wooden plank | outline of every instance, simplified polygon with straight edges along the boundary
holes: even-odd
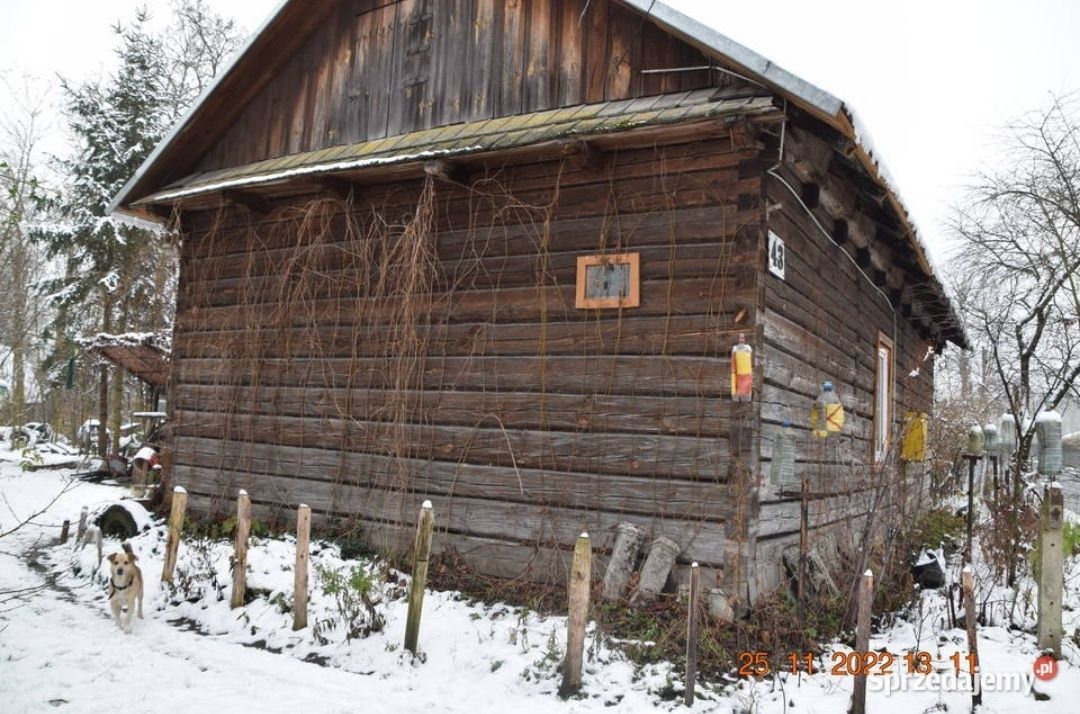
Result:
[[[529,0],[528,7],[526,41],[525,70],[522,94],[522,109],[526,112],[533,112],[551,107],[555,100],[555,63],[557,52],[554,22],[554,0]]]
[[[432,55],[434,11],[433,6],[434,0],[402,0],[398,5],[397,25],[394,51],[391,67],[392,94],[387,132],[390,137],[430,127],[434,102],[432,70]]]
[[[497,424],[471,427],[382,423],[291,417],[201,413],[178,408],[174,411],[176,436],[217,437],[286,445],[408,455],[415,458],[429,458],[513,467],[616,474],[667,476],[690,479],[720,480],[728,467],[728,450],[726,440],[651,434],[625,435],[501,429]]]
[[[461,217],[473,218],[479,210],[481,220],[490,211],[507,203],[512,198],[523,198],[523,191],[530,191],[544,203],[549,202],[554,179],[558,177],[560,189],[588,184],[601,184],[607,192],[613,178],[655,178],[662,175],[664,184],[674,191],[680,184],[672,182],[674,174],[690,173],[712,169],[733,169],[752,155],[746,151],[734,151],[726,134],[705,136],[660,148],[654,145],[629,149],[621,148],[617,154],[607,155],[601,165],[579,167],[565,161],[565,143],[559,145],[559,150],[521,165],[503,165],[495,163],[483,169],[486,180],[497,179],[504,192],[482,187],[462,187],[444,186],[437,197],[440,207],[437,224],[440,229],[455,228],[448,222]],[[377,185],[363,187],[364,202],[388,211],[414,207],[423,185],[414,178],[406,181],[385,179]],[[218,216],[216,207],[209,215],[191,214],[200,221],[188,231],[196,236],[217,226],[216,230],[241,229],[245,231],[251,227],[247,220],[229,221],[227,216]],[[274,215],[259,224],[260,232],[273,225],[288,222],[287,215]],[[759,180],[751,184],[731,186],[741,192],[761,191]],[[713,182],[718,185],[726,184],[731,176],[712,176]],[[345,207],[338,204],[333,212],[340,213]],[[655,190],[650,183],[644,183],[650,191]],[[299,206],[306,201],[293,200]]]
[[[508,116],[522,113],[523,83],[525,70],[526,32],[526,9],[524,0],[506,0],[502,5],[502,48],[497,54],[499,62],[498,83],[495,116]]]
[[[445,126],[472,119],[469,115],[471,102],[470,91],[474,77],[472,32],[474,0],[440,0],[434,3],[434,45],[432,61],[433,67],[431,126]]]
[[[237,289],[222,288],[221,283],[200,284],[204,290],[221,289],[217,306],[206,306],[195,309],[185,307],[178,310],[176,325],[179,333],[213,330],[236,330],[252,325],[271,327],[318,325],[363,328],[368,325],[393,321],[401,311],[392,299],[343,296],[315,299],[304,296],[302,302],[290,304],[279,300],[236,304]],[[564,322],[616,319],[617,314],[576,309],[574,285],[541,287],[535,286],[469,289],[439,293],[421,298],[420,307],[434,324],[489,321],[498,323],[555,321]],[[738,311],[747,310],[751,314],[755,296],[752,288],[726,288],[721,283],[724,276],[735,278],[743,273],[729,270],[712,277],[688,278],[684,281],[646,280],[640,286],[641,304],[633,310],[633,316],[700,315],[729,325]],[[753,325],[755,321],[748,317],[740,324],[745,327]]]
[[[639,96],[641,89],[641,81],[639,69],[641,65],[641,34],[644,22],[640,17],[616,3],[609,8],[609,41],[605,99],[610,101]]]
[[[539,356],[484,358],[438,358],[429,360],[417,378],[417,385],[427,389],[449,388],[462,390],[537,391],[542,386],[549,391],[570,394],[591,394],[602,389],[614,394],[692,396],[700,398],[725,397],[728,393],[729,362],[725,357],[617,356],[599,360],[592,356]],[[384,388],[389,384],[385,358],[348,358],[308,360],[292,358],[261,360],[259,377],[268,383],[282,386]],[[178,384],[242,385],[250,383],[253,377],[246,363],[219,356],[180,360],[174,368]]]
[[[506,237],[528,237],[527,252],[535,252],[537,224],[544,215],[506,215],[505,201],[493,197],[489,202],[474,195],[471,200],[472,212],[464,216],[451,205],[469,197],[467,193],[444,187],[439,196],[439,214],[436,227],[440,234],[440,251],[449,258],[477,240],[489,241]],[[646,163],[627,165],[625,155],[604,168],[586,173],[550,162],[547,166],[535,166],[537,186],[559,176],[561,193],[572,189],[585,195],[597,189],[592,184],[610,187],[612,176],[618,176],[621,182],[637,177],[654,178],[657,172],[691,173],[733,167],[740,161],[740,154],[706,154],[702,156],[677,159],[650,154]],[[684,207],[677,201],[661,210],[621,211],[617,225],[620,232],[633,233],[639,226],[670,230],[675,219],[695,211],[717,211],[710,235],[735,232],[736,228],[760,216],[760,209],[740,208],[733,192],[696,207]],[[250,232],[250,225],[246,220],[238,225],[207,226],[191,233],[191,240],[183,246],[185,259],[248,253],[248,243],[255,239]],[[295,237],[288,238],[289,231],[280,229],[293,223],[274,214],[260,223],[257,238],[260,251],[287,248],[295,251]],[[597,227],[610,223],[610,217],[603,214],[573,218],[560,215],[557,205],[549,229],[553,238],[580,226],[597,239]],[[406,210],[415,205],[418,195],[410,192],[397,205],[368,194],[364,200],[387,212]],[[344,205],[327,204],[329,223],[327,230],[337,233],[344,228]],[[723,186],[730,176],[714,174],[701,179]],[[639,196],[650,196],[656,192],[652,183],[641,182]],[[360,226],[367,227],[371,221],[365,213],[352,217]],[[529,187],[513,178],[507,185],[518,191]],[[753,184],[741,183],[730,188],[745,191],[753,190]],[[674,182],[669,188],[676,191],[682,186]],[[212,231],[214,242],[206,240]],[[445,249],[441,245],[445,240],[450,242]],[[593,219],[593,224],[581,223]]]
[[[686,65],[681,65],[676,55],[678,40],[652,23],[647,21],[642,28],[642,60],[641,95],[646,96],[679,92],[681,72],[645,73],[649,70],[675,70],[684,69]]]
[[[543,330],[531,323],[464,323],[436,326],[429,331],[422,328],[417,337],[423,344],[425,353],[432,356],[517,356],[549,354],[609,356],[615,354],[718,355],[730,349],[741,330],[719,330],[716,324],[699,316],[670,316],[584,322],[545,323]],[[290,356],[297,358],[366,357],[393,355],[400,348],[401,330],[395,325],[375,325],[365,331],[361,341],[353,331],[315,326],[309,328],[258,329],[253,326],[244,330],[179,334],[175,336],[173,351],[175,360],[197,357],[230,356],[234,358],[249,356],[265,359]]]
[[[721,523],[732,515],[726,483],[585,473],[567,473],[542,469],[501,467],[478,464],[391,457],[374,454],[181,436],[177,441],[177,472],[194,476],[196,471],[207,469],[242,474],[241,483],[255,486],[274,476],[297,482],[293,487],[302,493],[305,481],[348,484],[359,489],[383,487],[406,472],[414,492],[532,504],[538,507],[556,506],[582,510]]]
[[[546,392],[538,393],[445,390],[435,391],[364,389],[336,389],[278,386],[187,385],[178,383],[174,388],[174,401],[185,408],[208,412],[228,412],[238,408],[255,413],[292,416],[357,419],[363,421],[379,421],[392,404],[404,408],[409,421],[469,426],[485,421],[497,422],[505,428],[546,428],[565,431],[585,430],[608,433],[658,433],[726,437],[730,427],[729,404],[718,400],[689,397],[633,396],[601,393],[577,395]]]
[[[585,102],[585,51],[586,35],[585,26],[581,19],[582,4],[577,2],[562,1],[556,3],[556,32],[558,39],[558,54],[556,62],[556,103],[560,108]]]
[[[608,51],[609,43],[609,0],[589,0],[584,22],[587,32],[585,66],[585,101],[589,103],[604,101],[606,90],[610,56]]]
[[[238,305],[250,306],[261,303],[361,299],[378,285],[379,275],[376,270],[399,270],[398,265],[371,263],[367,267],[372,273],[365,276],[349,266],[364,254],[348,250],[334,268],[317,265],[294,265],[291,272],[277,271],[271,275],[193,281],[178,308]],[[728,307],[722,299],[726,291],[735,296],[753,284],[756,268],[749,255],[736,250],[737,242],[655,245],[636,246],[641,266],[640,279],[644,282],[662,280],[676,274],[687,280],[712,279],[716,287],[708,292],[717,296],[716,309]],[[491,255],[477,254],[440,265],[431,277],[431,294],[421,298],[436,303],[443,294],[485,290],[497,292],[513,288],[543,289],[535,269],[540,255],[500,256],[495,252]],[[551,285],[574,285],[577,274],[577,260],[582,248],[546,254],[545,282]],[[776,320],[784,320],[800,330],[798,325],[776,314]],[[491,295],[489,306],[499,302],[497,295]],[[629,308],[623,312],[630,317],[636,314]],[[308,276],[310,281],[299,281],[297,276]],[[606,317],[614,313],[596,313]],[[383,283],[388,290],[396,287]],[[594,248],[588,252],[601,252]]]
[[[498,0],[475,0],[475,20],[472,26],[471,38],[472,52],[472,70],[466,83],[468,106],[468,120],[474,121],[491,118],[496,105],[492,96],[495,90],[494,79],[497,75],[495,49],[502,46],[502,28],[497,9]]]
[[[260,500],[275,502],[283,506],[301,499],[316,511],[353,515],[364,523],[379,521],[407,527],[424,500],[431,500],[439,518],[440,529],[486,538],[496,538],[513,542],[531,542],[564,546],[573,542],[584,527],[592,533],[597,547],[609,551],[617,525],[625,521],[640,523],[652,537],[667,537],[679,544],[681,556],[696,559],[703,563],[718,565],[732,545],[725,536],[723,525],[712,523],[547,507],[539,518],[536,504],[504,502],[470,498],[353,487],[347,484],[311,481],[298,481],[284,477],[258,476],[259,496],[253,499],[253,505]],[[243,474],[218,470],[199,469],[184,472],[192,484],[191,493],[210,496],[228,492],[245,479]]]

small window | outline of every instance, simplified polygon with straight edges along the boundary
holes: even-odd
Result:
[[[874,462],[879,463],[885,459],[891,445],[890,441],[892,416],[893,382],[893,342],[883,334],[879,333],[877,342],[875,367],[874,418]]]
[[[640,304],[639,253],[634,253],[582,256],[577,261],[576,308],[583,309],[636,307]]]

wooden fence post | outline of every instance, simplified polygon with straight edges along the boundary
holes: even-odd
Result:
[[[874,579],[872,572],[868,570],[862,575],[858,597],[855,652],[858,657],[865,657],[869,649],[870,623],[873,599]],[[854,681],[853,704],[852,710],[854,714],[866,714],[866,694],[867,682],[865,674],[859,674]]]
[[[238,492],[237,505],[237,514],[235,532],[233,566],[233,580],[230,607],[237,608],[244,604],[246,588],[246,573],[248,542],[250,532],[251,510],[250,498],[246,491],[242,489]]]
[[[70,520],[65,519],[62,524],[61,532],[59,538],[59,543],[62,544],[66,543],[69,537],[70,524]]]
[[[419,631],[428,568],[432,543],[434,518],[432,503],[426,500],[421,507],[414,540],[412,577],[410,588],[404,647],[415,656],[417,652]]]
[[[797,599],[799,615],[801,620],[803,610],[803,606],[806,596],[806,563],[808,552],[809,492],[809,486],[807,474],[803,473],[801,481],[800,521],[799,558],[797,572]]]
[[[562,683],[558,694],[565,698],[577,692],[581,688],[585,632],[589,605],[591,581],[591,546],[588,534],[583,532],[576,541],[568,584],[568,596],[569,606],[567,644]]]
[[[173,495],[168,526],[168,533],[164,563],[161,578],[161,583],[172,582],[188,497],[186,490],[181,486],[176,486],[173,490]]]
[[[307,627],[308,583],[311,516],[311,508],[305,504],[300,504],[298,508],[295,563],[294,574],[294,617],[293,630],[299,630]]]
[[[84,505],[81,509],[77,530],[76,543],[80,545],[84,542],[88,516],[88,507]]]
[[[972,693],[973,708],[978,706],[982,703],[981,688],[976,681],[979,675],[980,668],[978,654],[975,611],[975,603],[972,571],[970,565],[965,565],[962,571],[962,586],[964,598],[965,616],[965,621],[969,652],[970,672],[973,686]]]
[[[967,503],[966,526],[966,538],[964,552],[964,562],[970,563],[972,558],[972,549],[975,502],[974,494],[975,488],[975,469],[979,456],[968,454],[964,456],[968,463],[968,484]]]
[[[689,707],[693,705],[695,694],[698,660],[698,650],[700,607],[700,597],[699,564],[695,561],[691,566],[689,588],[685,683],[684,704]]]
[[[1039,537],[1040,571],[1038,575],[1038,647],[1043,650],[1051,650],[1056,658],[1061,659],[1062,633],[1062,603],[1064,574],[1063,495],[1059,485],[1045,486],[1040,516],[1040,533]]]
[[[95,525],[94,529],[93,538],[96,549],[97,561],[99,566],[103,557],[103,538],[101,529]]]

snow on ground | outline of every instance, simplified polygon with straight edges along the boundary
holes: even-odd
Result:
[[[93,548],[54,544],[62,519],[76,520],[83,504],[95,511],[126,496],[121,487],[74,483],[34,524],[0,541],[0,591],[45,586],[22,603],[0,603],[0,711],[39,711],[47,708],[83,712],[203,711],[212,707],[262,711],[499,712],[512,708],[517,713],[682,710],[670,695],[681,692],[680,675],[668,665],[637,667],[590,630],[582,698],[562,701],[556,695],[565,636],[565,618],[544,617],[507,605],[470,603],[456,593],[428,593],[420,635],[421,658],[402,652],[407,577],[370,560],[345,561],[335,545],[315,542],[312,553],[310,627],[297,633],[291,630],[292,544],[288,539],[252,538],[247,585],[255,598],[241,609],[229,609],[231,543],[190,538],[181,545],[175,588],[162,588],[159,583],[165,534],[157,521],[131,541],[146,579],[145,620],[136,620],[133,635],[122,634],[112,622],[105,599],[106,565],[98,566]],[[989,609],[994,621],[979,629],[983,672],[1024,676],[1018,692],[985,692],[983,712],[1075,712],[1080,688],[1080,653],[1070,634],[1080,626],[1080,558],[1071,559],[1067,578],[1065,659],[1056,680],[1035,687],[1050,699],[1037,702],[1030,692],[1030,670],[1036,654],[1031,605],[1017,604],[1019,630],[1002,627],[1001,605]],[[816,663],[818,674],[706,683],[695,712],[843,712],[848,708],[853,678],[831,674],[832,654],[850,651],[838,644]],[[967,652],[964,630],[949,627],[944,593],[925,592],[917,606],[872,638],[871,649],[885,649],[898,656],[893,670],[904,670],[903,653],[929,651],[939,673],[951,673],[950,654]],[[970,694],[948,681],[949,692],[888,691],[888,686],[918,686],[920,678],[870,677],[868,711],[901,714],[931,711],[970,712]],[[0,532],[11,526],[12,515],[33,513],[49,502],[68,482],[61,470],[21,471],[9,463],[0,465]],[[383,626],[349,639],[338,602],[326,589],[336,573],[372,584],[368,593]],[[987,578],[977,562],[977,582],[991,602],[1011,598],[1003,588],[985,592]],[[358,599],[353,605],[358,631],[372,622]],[[106,540],[105,554],[119,549],[119,542]],[[774,672],[788,664],[773,661]]]

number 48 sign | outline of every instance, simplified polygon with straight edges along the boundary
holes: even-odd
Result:
[[[781,279],[785,279],[786,255],[785,244],[781,238],[771,231],[768,232],[768,268],[770,272]]]

